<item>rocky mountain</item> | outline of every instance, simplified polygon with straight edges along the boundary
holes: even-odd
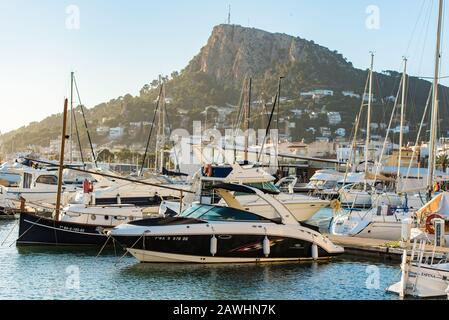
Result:
[[[202,48],[199,54],[190,63],[186,70],[188,72],[201,72],[211,75],[220,80],[231,80],[238,81],[247,75],[255,77],[270,77],[270,71],[277,65],[286,65],[309,62],[312,58],[317,64],[345,68],[351,68],[352,64],[346,61],[343,56],[335,53],[324,47],[317,45],[312,41],[308,41],[300,38],[278,33],[271,33],[261,30],[233,25],[219,25],[214,28],[206,46]]]
[[[279,77],[283,75],[282,95],[290,99],[282,108],[282,116],[289,117],[289,110],[298,108],[317,112],[321,110],[341,112],[343,121],[340,126],[350,131],[355,116],[360,106],[360,100],[343,96],[341,91],[353,91],[359,94],[363,93],[368,73],[364,70],[357,69],[341,54],[308,40],[297,37],[234,25],[218,25],[213,30],[208,42],[183,70],[161,78],[165,81],[167,96],[171,98],[169,106],[172,125],[186,127],[193,120],[205,120],[204,107],[212,105],[238,104],[241,89],[244,78],[250,75],[253,79],[253,87],[254,100],[270,101],[276,92]],[[108,142],[107,136],[95,132],[95,128],[122,126],[125,130],[124,136],[113,143],[130,145],[134,143],[143,143],[148,135],[146,127],[132,128],[129,123],[144,121],[151,121],[157,95],[159,82],[153,79],[140,90],[139,96],[128,95],[114,99],[89,109],[87,115],[95,144],[100,145]],[[59,135],[61,123],[61,115],[54,115],[44,120],[5,134],[0,137],[3,153],[23,149],[30,145],[41,146],[48,146],[50,141]],[[378,99],[373,121],[388,122],[392,104],[386,106],[384,97],[396,95],[401,74],[394,71],[384,71],[375,74],[374,94]],[[420,121],[430,88],[429,82],[415,78],[410,78],[409,100],[411,101],[407,113],[407,119],[411,122],[411,132]],[[307,117],[290,119],[297,124],[292,133],[294,139],[313,138],[305,132],[306,126],[322,127],[328,125],[326,118],[323,114],[315,119]],[[317,101],[311,101],[300,98],[300,92],[316,89],[333,89],[336,95]],[[86,144],[86,135],[80,126],[83,144]],[[441,117],[447,116],[446,108],[442,107]],[[448,94],[447,88],[443,88],[442,94]],[[229,124],[232,124],[232,114],[229,118]]]

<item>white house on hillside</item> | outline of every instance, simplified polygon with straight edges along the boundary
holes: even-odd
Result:
[[[341,116],[339,112],[328,112],[327,114],[329,125],[337,125],[341,123],[342,121],[342,120]]]
[[[116,140],[122,138],[124,134],[124,128],[120,127],[115,127],[117,128],[110,128],[109,131],[109,138],[112,140]]]
[[[96,129],[97,134],[101,136],[105,136],[109,134],[109,130],[110,128],[105,126],[101,126]]]
[[[342,91],[342,95],[346,97],[348,97],[360,99],[361,95],[360,97],[360,94],[357,94],[352,91]]]

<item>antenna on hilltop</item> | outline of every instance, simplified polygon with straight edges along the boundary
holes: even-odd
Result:
[[[227,23],[230,24],[231,24],[231,5],[229,5],[228,12],[228,18]]]

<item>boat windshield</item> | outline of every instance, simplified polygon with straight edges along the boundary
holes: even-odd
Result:
[[[262,183],[249,183],[245,185],[247,185],[263,191],[263,190],[268,191],[274,193],[279,193],[281,192],[279,188],[274,184],[271,182],[264,182]]]
[[[195,205],[185,211],[181,215],[181,217],[187,218],[204,220],[211,221],[268,221],[268,220],[255,214],[248,212],[228,207],[213,206],[207,205]]]
[[[21,175],[17,174],[9,173],[1,173],[0,176],[0,185],[6,187],[20,187],[21,181],[22,180]]]

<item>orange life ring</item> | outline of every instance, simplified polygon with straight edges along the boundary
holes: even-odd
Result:
[[[425,227],[427,233],[432,235],[435,234],[435,230],[433,222],[434,219],[442,219],[443,217],[437,214],[430,214],[426,219]]]

